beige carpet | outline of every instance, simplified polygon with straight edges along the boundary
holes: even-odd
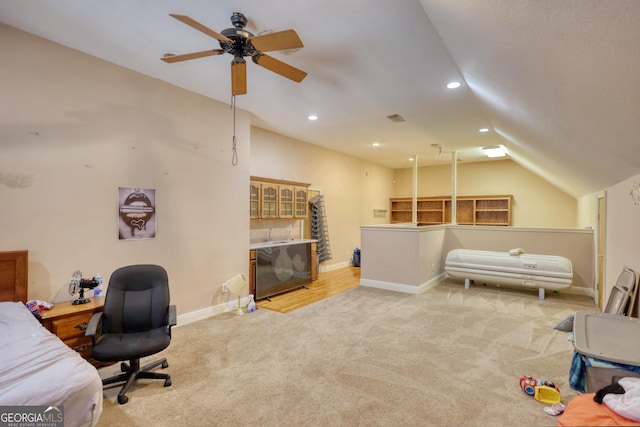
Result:
[[[567,384],[572,348],[566,334],[552,329],[558,322],[578,310],[597,310],[589,298],[551,294],[543,301],[538,300],[537,293],[477,286],[465,291],[461,282],[445,282],[420,295],[410,295],[362,287],[355,288],[287,314],[264,309],[239,317],[226,314],[175,328],[171,346],[163,353],[169,360],[173,386],[164,389],[161,382],[144,381],[129,392],[130,402],[125,405],[115,404],[116,388],[105,390],[104,410],[98,426],[462,426],[554,426],[557,419],[542,412],[545,405],[522,392],[518,384],[520,376],[526,374],[554,381],[560,388],[565,402],[577,394]],[[118,365],[100,370],[104,377],[116,372]]]

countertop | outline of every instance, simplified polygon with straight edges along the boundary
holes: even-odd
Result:
[[[254,242],[250,244],[250,250],[269,247],[283,246],[288,245],[308,243],[313,243],[318,241],[314,239],[295,239],[291,240],[279,240],[260,242]]]

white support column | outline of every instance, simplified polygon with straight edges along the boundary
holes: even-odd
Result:
[[[418,183],[418,157],[416,154],[414,157],[413,178],[412,205],[412,221],[414,224],[418,222],[417,215],[417,205]]]
[[[452,151],[452,189],[451,210],[451,224],[457,224],[457,151]]]

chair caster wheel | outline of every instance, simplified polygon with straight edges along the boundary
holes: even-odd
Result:
[[[129,368],[128,364],[127,364],[123,362],[120,364],[120,368],[121,372],[127,372]]]
[[[164,383],[164,387],[168,387],[172,385],[172,383],[171,379],[166,379]]]
[[[161,367],[164,369],[168,368],[169,365],[167,361],[166,361],[164,362],[163,362]]]
[[[119,404],[126,404],[128,402],[129,398],[127,396],[123,395],[118,395],[117,400]]]

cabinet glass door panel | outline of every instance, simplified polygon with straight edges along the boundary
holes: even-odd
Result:
[[[294,204],[294,194],[293,187],[289,186],[279,186],[279,218],[293,218],[294,214],[293,210]]]
[[[262,218],[277,218],[277,187],[272,185],[268,185],[262,184]]]
[[[259,218],[260,214],[259,208],[260,206],[260,184],[252,183],[250,185],[250,218],[255,219]]]
[[[307,188],[300,187],[296,187],[295,192],[295,218],[306,218],[308,210],[307,193]]]

